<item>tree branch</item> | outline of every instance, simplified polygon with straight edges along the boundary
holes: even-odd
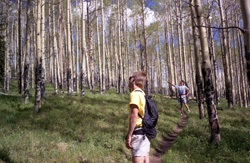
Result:
[[[246,31],[246,30],[241,28],[237,26],[225,27],[224,28],[218,27],[202,26],[196,26],[198,25],[194,26],[195,27],[203,27],[208,28],[219,29],[223,29],[221,30],[226,29],[234,28],[238,29],[243,33],[247,32]]]

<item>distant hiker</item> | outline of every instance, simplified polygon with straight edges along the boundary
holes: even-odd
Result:
[[[126,139],[126,147],[131,150],[133,163],[149,163],[150,142],[146,135],[144,134],[135,134],[135,132],[139,133],[142,129],[142,119],[138,116],[138,112],[142,117],[144,117],[145,109],[144,111],[146,101],[145,96],[145,94],[142,89],[146,81],[146,73],[141,71],[133,72],[133,76],[129,77],[129,87],[131,91],[129,105],[129,128],[128,133]]]
[[[173,83],[167,82],[171,85],[177,89],[178,93],[178,101],[180,105],[180,108],[181,114],[184,114],[183,107],[183,102],[188,112],[190,112],[190,110],[187,104],[186,95],[187,97],[190,91],[187,86],[183,85],[186,83],[182,80],[181,79],[180,86],[176,85],[171,84]]]

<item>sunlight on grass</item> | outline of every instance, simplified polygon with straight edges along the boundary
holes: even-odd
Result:
[[[130,150],[126,149],[124,142],[124,138],[127,132],[128,120],[128,105],[129,95],[118,95],[113,88],[104,95],[94,92],[93,93],[87,90],[86,97],[82,98],[79,94],[74,95],[70,97],[66,94],[48,95],[42,100],[42,112],[38,114],[33,112],[34,102],[34,97],[31,97],[29,104],[25,105],[22,97],[18,96],[6,96],[0,95],[0,160],[8,162],[91,162],[107,162],[122,163],[131,162],[131,155]],[[195,102],[188,103],[192,112],[188,114],[189,118],[186,128],[178,135],[176,141],[168,152],[162,158],[164,163],[190,162],[250,162],[249,157],[250,145],[249,138],[250,115],[249,110],[240,108],[228,109],[220,107],[218,111],[221,128],[222,141],[218,147],[209,145],[210,130],[207,118],[200,120],[198,114],[198,108]],[[178,110],[179,106],[176,100],[166,99],[161,95],[156,95],[155,99],[159,112],[159,119],[157,127],[158,134],[157,138],[152,140],[152,149],[158,145],[162,137],[171,133],[176,127],[181,118],[181,116]],[[53,86],[48,84],[48,91],[53,91]],[[17,88],[15,87],[10,89],[14,92]]]

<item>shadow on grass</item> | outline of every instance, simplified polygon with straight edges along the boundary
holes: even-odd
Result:
[[[0,149],[0,160],[4,161],[2,162],[11,163],[15,163],[15,161],[11,160],[10,156],[9,158],[10,153],[7,151],[3,149]]]

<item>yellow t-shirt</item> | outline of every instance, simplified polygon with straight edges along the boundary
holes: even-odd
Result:
[[[137,107],[138,105],[139,110],[139,114],[143,117],[144,117],[144,113],[145,99],[145,93],[140,89],[136,89],[130,93],[130,97],[129,106],[131,105],[132,104],[136,105]],[[136,127],[141,127],[142,125],[142,119],[138,116],[137,118]],[[128,115],[131,115],[131,111],[130,106],[129,109],[130,114]],[[143,92],[135,91],[138,90],[142,91]]]

